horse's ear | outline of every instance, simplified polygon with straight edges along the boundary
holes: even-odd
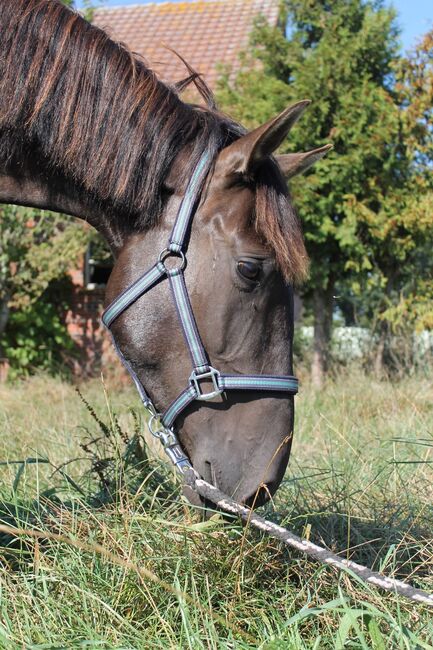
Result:
[[[281,170],[286,179],[289,179],[295,175],[303,173],[311,166],[327,154],[329,150],[333,148],[333,144],[329,144],[307,152],[289,154],[277,155],[276,159]]]
[[[276,117],[243,136],[224,149],[222,153],[224,164],[228,174],[247,176],[253,175],[256,168],[279,147],[294,124],[310,103],[310,100],[303,100],[287,108]]]

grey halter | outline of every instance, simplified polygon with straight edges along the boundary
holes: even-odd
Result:
[[[174,430],[175,421],[193,400],[208,401],[228,390],[278,391],[296,395],[299,383],[295,377],[283,375],[233,375],[223,373],[211,366],[198,331],[184,278],[188,236],[200,195],[212,161],[209,152],[204,152],[190,180],[177,215],[166,249],[161,252],[157,261],[147,272],[125,290],[107,307],[102,316],[102,322],[110,332],[114,346],[123,364],[133,379],[145,408],[150,411],[149,429],[154,436],[160,439],[168,456],[182,474],[193,467],[182,449]],[[192,371],[188,379],[186,387],[163,413],[158,412],[145,390],[137,375],[119,348],[110,330],[112,323],[136,300],[159,282],[164,277],[168,278],[179,319],[192,362]],[[167,268],[165,261],[171,257],[179,258],[179,265],[175,268]],[[201,384],[203,380],[212,382],[212,389],[205,393]]]

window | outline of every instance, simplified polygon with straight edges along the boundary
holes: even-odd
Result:
[[[84,274],[84,285],[87,290],[93,290],[105,287],[107,283],[113,267],[114,261],[111,253],[106,243],[99,234],[94,233],[89,244],[85,255]]]

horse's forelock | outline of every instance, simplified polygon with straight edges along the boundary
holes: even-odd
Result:
[[[257,231],[264,241],[274,253],[279,268],[287,281],[293,284],[301,284],[307,277],[309,264],[304,242],[301,225],[297,214],[288,194],[283,185],[284,181],[280,176],[274,164],[259,169],[256,177],[255,226]]]

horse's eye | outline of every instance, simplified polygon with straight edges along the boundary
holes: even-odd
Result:
[[[237,269],[241,276],[248,280],[252,281],[256,281],[260,278],[261,270],[261,264],[258,262],[248,261],[244,261],[246,260],[237,262]]]
[[[171,188],[165,185],[163,185],[161,189],[161,198],[163,203],[165,203],[170,199],[174,192],[175,191]]]

